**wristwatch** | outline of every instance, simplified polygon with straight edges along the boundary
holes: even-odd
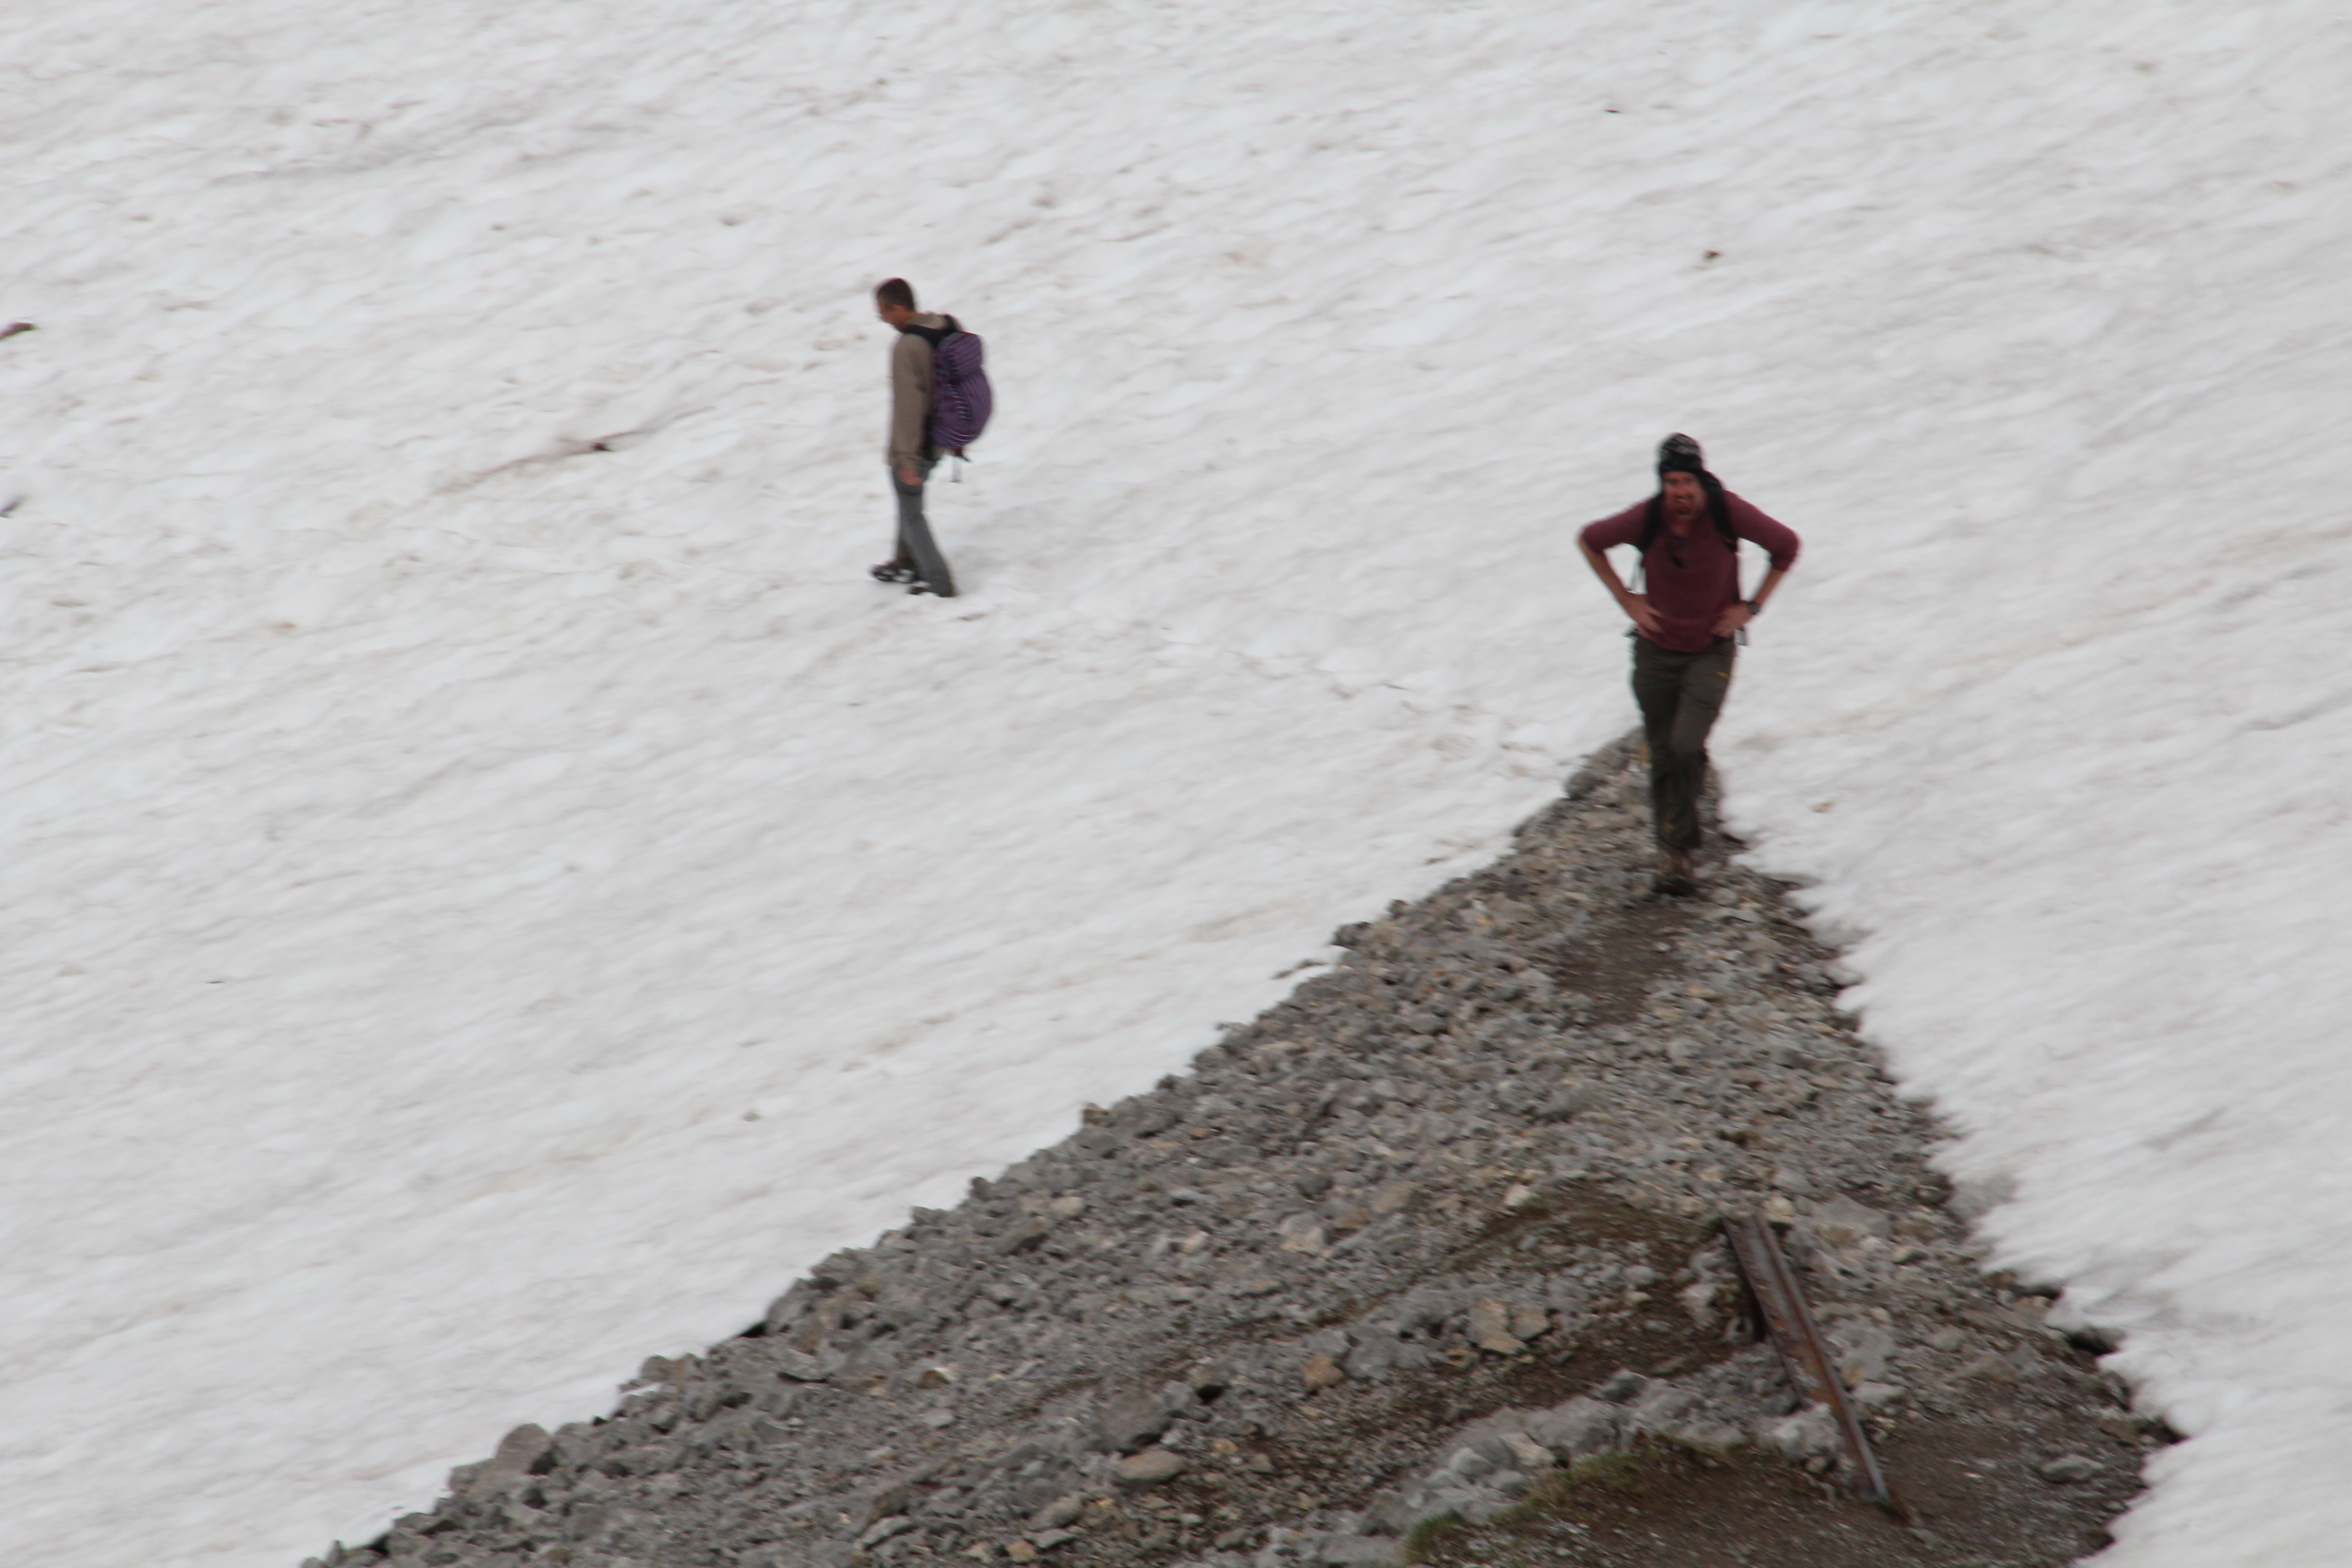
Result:
[[[1750,599],[1743,602],[1749,612],[1752,618],[1761,615],[1761,605],[1759,600]]]

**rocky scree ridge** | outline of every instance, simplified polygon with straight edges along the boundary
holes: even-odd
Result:
[[[1698,900],[1654,899],[1637,751],[1629,739],[1596,755],[1498,863],[1337,937],[1347,955],[1150,1092],[1087,1114],[1078,1131],[874,1243],[823,1260],[746,1332],[698,1356],[649,1360],[612,1415],[551,1432],[526,1426],[373,1543],[331,1549],[305,1566],[793,1568],[978,1560],[1113,1565],[1400,1562],[1432,1522],[1495,1523],[1553,1466],[1653,1445],[1833,1470],[1834,1436],[1796,1406],[1772,1355],[1735,1331],[1731,1266],[1710,1226],[1717,1215],[1760,1210],[1783,1224],[1894,1474],[1975,1556],[1916,1533],[1864,1561],[2061,1563],[2095,1547],[2162,1430],[2133,1417],[2093,1356],[2042,1322],[2046,1298],[1979,1275],[1952,1193],[1925,1163],[1936,1129],[1898,1097],[1834,1005],[1839,973],[1773,883],[1711,862]]]

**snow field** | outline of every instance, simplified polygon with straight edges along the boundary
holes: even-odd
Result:
[[[2324,1563],[2347,1523],[2332,1467],[2352,1365],[2327,1309],[2345,1286],[2341,970],[2326,949],[2344,880],[2345,721],[2329,600],[2347,552],[2333,448],[2343,411],[2344,19],[2307,3],[2218,17],[2186,6],[1116,7],[315,7],[234,0],[193,14],[127,2],[5,20],[16,174],[4,314],[41,327],[0,345],[0,464],[32,498],[0,523],[0,820],[10,871],[0,1090],[11,1310],[0,1343],[0,1556],[32,1563],[278,1563],[376,1530],[514,1423],[593,1414],[638,1360],[740,1329],[793,1273],[1177,1067],[1343,921],[1483,859],[1584,749],[1631,721],[1613,615],[1574,556],[1571,528],[1642,495],[1659,435],[1696,433],[1731,486],[1806,535],[1807,556],[1748,650],[1721,747],[1736,820],[1854,947],[1871,1033],[1964,1131],[1954,1169],[2017,1186],[1990,1223],[2008,1261],[2068,1280],[2074,1306],[2133,1331],[2122,1363],[2186,1431],[2111,1559],[2120,1564]],[[1001,422],[932,513],[968,595],[923,604],[859,580],[886,543],[876,279],[897,271],[988,337]]]

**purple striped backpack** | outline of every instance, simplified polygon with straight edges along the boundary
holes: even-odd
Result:
[[[992,392],[984,369],[982,339],[961,328],[955,318],[948,315],[943,330],[909,326],[900,329],[922,336],[934,349],[934,398],[927,435],[930,444],[943,451],[961,458],[967,446],[980,437],[992,412]]]

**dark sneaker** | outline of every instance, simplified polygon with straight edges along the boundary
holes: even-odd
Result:
[[[1668,897],[1689,897],[1696,891],[1692,854],[1688,850],[1665,849],[1661,852],[1659,866],[1653,886],[1653,892]]]
[[[911,584],[917,581],[917,573],[912,565],[897,562],[889,562],[872,566],[870,575],[877,582],[887,584]]]

